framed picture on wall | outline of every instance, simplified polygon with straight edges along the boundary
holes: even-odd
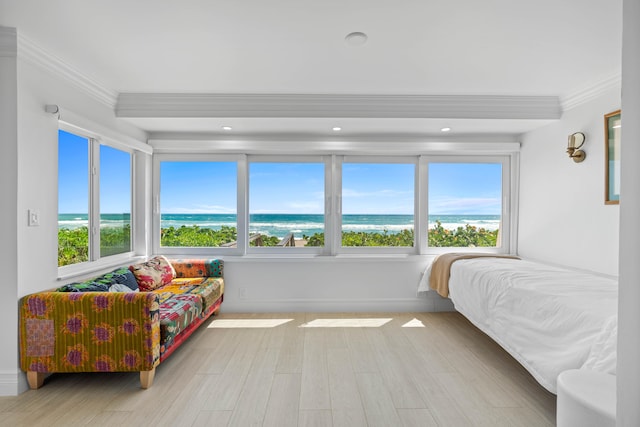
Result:
[[[604,117],[605,143],[605,204],[619,204],[620,190],[620,164],[621,120],[621,109],[607,114]]]

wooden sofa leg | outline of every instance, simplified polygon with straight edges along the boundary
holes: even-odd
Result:
[[[43,372],[27,371],[27,377],[28,383],[31,389],[35,390],[41,387],[47,374]]]
[[[156,368],[151,369],[153,370],[147,371],[140,371],[140,378],[141,388],[144,389],[151,387],[154,379],[155,374],[155,370]]]

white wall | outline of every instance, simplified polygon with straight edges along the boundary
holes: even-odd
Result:
[[[311,259],[255,259],[229,258],[225,260],[225,300],[221,310],[225,312],[295,312],[312,311],[335,312],[380,311],[430,311],[453,310],[450,300],[441,298],[433,292],[418,298],[416,293],[421,274],[432,257],[409,256],[396,258],[389,257],[365,258],[318,257]]]
[[[2,281],[0,287],[0,309],[1,317],[0,340],[2,347],[0,354],[0,395],[17,394],[16,374],[18,347],[16,332],[18,327],[17,300],[17,286],[18,278],[17,255],[18,233],[14,225],[17,221],[17,169],[18,150],[17,127],[17,62],[16,58],[17,38],[14,30],[0,27],[0,194],[0,224],[2,224],[2,233],[0,237],[0,271],[2,271]]]
[[[548,262],[566,265],[610,275],[618,275],[619,205],[604,205],[604,114],[620,109],[620,90],[610,90],[599,97],[565,112],[560,121],[523,135],[521,153],[518,252],[523,256]],[[588,155],[583,163],[575,163],[565,154],[568,135],[579,131],[586,135],[586,141],[583,147]]]
[[[57,277],[57,165],[58,123],[56,118],[44,111],[45,104],[56,104],[102,126],[145,142],[146,136],[143,132],[117,121],[112,108],[82,93],[62,77],[57,77],[21,57],[20,44],[16,43],[17,53],[6,55],[6,45],[0,55],[0,132],[3,142],[0,147],[1,201],[0,222],[5,225],[0,243],[0,261],[3,273],[2,285],[0,289],[0,319],[3,349],[0,353],[0,395],[12,395],[26,388],[25,376],[19,371],[17,299],[30,293],[58,286]],[[40,211],[40,227],[27,227],[27,209],[34,209]],[[7,32],[15,34],[14,30],[0,27],[0,41],[5,41]]]
[[[116,119],[112,108],[100,103],[80,92],[66,82],[21,59],[19,51],[18,56],[18,191],[18,234],[19,240],[18,257],[18,268],[21,274],[18,290],[19,296],[56,286],[57,270],[57,166],[58,122],[56,116],[43,111],[46,104],[55,104],[101,126],[130,134],[144,141],[146,137],[143,133],[133,128],[129,129]],[[27,209],[35,209],[40,211],[40,227],[27,227]],[[33,268],[33,260],[37,260],[37,268]]]
[[[625,0],[623,7],[622,111],[622,139],[621,152],[622,158],[621,173],[620,248],[619,308],[617,384],[617,426],[640,426],[640,318],[640,250],[638,244],[640,240],[640,146],[640,64],[640,25],[640,0]]]

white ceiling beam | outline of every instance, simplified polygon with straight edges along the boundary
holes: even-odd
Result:
[[[469,119],[513,119],[552,120],[559,119],[562,111],[559,98],[555,96],[496,96],[474,95],[361,95],[285,94],[170,94],[148,93],[122,93],[117,97],[116,116],[126,118],[222,118],[226,117],[247,118],[442,118]]]

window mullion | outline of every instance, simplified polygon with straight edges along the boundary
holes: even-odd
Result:
[[[417,203],[415,202],[416,210],[414,217],[414,226],[417,249],[419,254],[425,254],[428,247],[428,227],[429,223],[428,216],[428,160],[427,156],[422,155],[418,157],[418,162],[415,185],[415,191]]]
[[[325,242],[324,253],[328,255],[334,255],[336,254],[340,239],[340,217],[339,213],[340,181],[340,168],[341,156],[332,155],[329,159],[326,165],[325,180]]]
[[[100,172],[100,144],[97,139],[91,138],[89,144],[89,177],[90,175],[89,201],[89,259],[94,262],[100,258],[100,202],[99,198],[100,192],[100,186],[99,182]]]
[[[249,245],[248,240],[249,233],[248,230],[248,187],[248,162],[247,155],[242,155],[242,157],[237,163],[237,217],[237,248],[240,249],[242,255],[246,254]]]

